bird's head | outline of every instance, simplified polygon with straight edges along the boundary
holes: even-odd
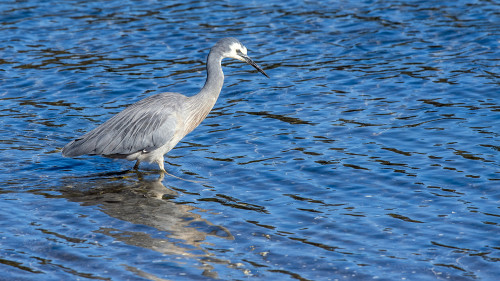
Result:
[[[264,75],[269,78],[269,76],[250,58],[247,54],[247,48],[240,42],[236,39],[231,37],[220,39],[214,47],[215,48],[219,48],[222,52],[222,57],[233,58],[239,60],[248,64],[252,66]]]

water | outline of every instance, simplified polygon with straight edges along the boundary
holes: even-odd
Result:
[[[499,111],[500,6],[493,1],[281,1],[174,2],[170,1],[3,1],[0,5],[0,113],[0,210],[0,280],[373,280],[496,280],[500,274]],[[249,54],[272,76],[269,80],[248,66],[233,60],[224,60],[225,86],[212,114],[165,157],[170,175],[160,178],[155,165],[144,165],[140,173],[130,172],[133,163],[96,157],[62,158],[60,150],[69,140],[94,128],[131,103],[158,92],[175,91],[190,95],[196,93],[205,80],[204,63],[209,49],[220,37],[237,36],[249,49]]]

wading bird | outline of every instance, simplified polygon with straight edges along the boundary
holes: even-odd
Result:
[[[134,103],[93,130],[67,144],[62,150],[63,157],[74,157],[82,155],[100,155],[105,157],[125,159],[136,162],[134,169],[138,169],[140,163],[145,161],[157,163],[161,171],[165,173],[164,164],[164,155],[172,149],[185,136],[192,131],[204,120],[215,104],[223,85],[224,77],[221,65],[222,58],[233,58],[248,63],[264,75],[269,77],[247,54],[247,48],[235,38],[222,38],[211,49],[208,56],[206,65],[207,71],[207,76],[205,84],[198,94],[188,97],[178,93],[167,92],[154,95]]]

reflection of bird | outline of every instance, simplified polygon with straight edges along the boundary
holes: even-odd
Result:
[[[164,255],[181,256],[186,260],[197,264],[197,268],[202,270],[204,276],[216,278],[221,266],[231,267],[234,263],[218,256],[218,249],[209,246],[209,242],[212,238],[234,240],[234,236],[226,226],[210,221],[210,216],[206,216],[209,210],[201,209],[185,202],[177,202],[178,190],[183,190],[173,186],[171,182],[168,187],[162,184],[165,173],[161,173],[157,178],[153,173],[145,172],[137,172],[138,178],[132,177],[132,172],[112,172],[89,175],[82,177],[68,177],[57,187],[63,197],[70,201],[80,203],[86,206],[99,206],[98,210],[110,218],[116,219],[128,223],[124,226],[115,225],[106,227],[100,227],[96,232],[111,237],[113,241],[125,243],[137,247],[137,253],[148,249]],[[127,269],[144,277],[145,272],[128,265]],[[153,276],[149,279],[147,275],[144,279],[159,280],[165,280]],[[141,227],[130,227],[132,225]]]
[[[222,88],[224,77],[221,66],[222,58],[233,58],[247,63],[251,65],[267,77],[269,77],[247,54],[247,48],[234,38],[222,38],[211,48],[207,61],[207,78],[205,84],[199,93],[190,98],[178,93],[162,93],[145,98],[128,107],[95,129],[77,139],[70,142],[62,150],[63,156],[72,157],[86,154],[131,160],[138,160],[133,168],[137,169],[141,161],[156,162],[161,170],[165,173],[163,155],[170,151],[182,138],[198,126],[212,109]]]

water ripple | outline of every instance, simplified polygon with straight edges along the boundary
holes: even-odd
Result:
[[[248,2],[98,1],[74,0],[56,4],[35,1],[1,2],[0,119],[1,200],[0,265],[7,279],[84,279],[185,280],[228,279],[331,280],[406,279],[494,280],[498,275],[498,240],[493,236],[500,224],[497,184],[500,179],[498,93],[499,5],[490,1],[428,1],[314,2],[252,1]],[[247,45],[250,55],[270,74],[271,80],[255,75],[254,70],[235,61],[224,60],[225,86],[211,115],[166,156],[168,175],[159,179],[152,165],[139,172],[130,172],[131,163],[91,157],[61,158],[60,148],[71,139],[94,128],[131,103],[155,93],[173,91],[192,96],[203,86],[206,54],[217,38],[234,35]]]

